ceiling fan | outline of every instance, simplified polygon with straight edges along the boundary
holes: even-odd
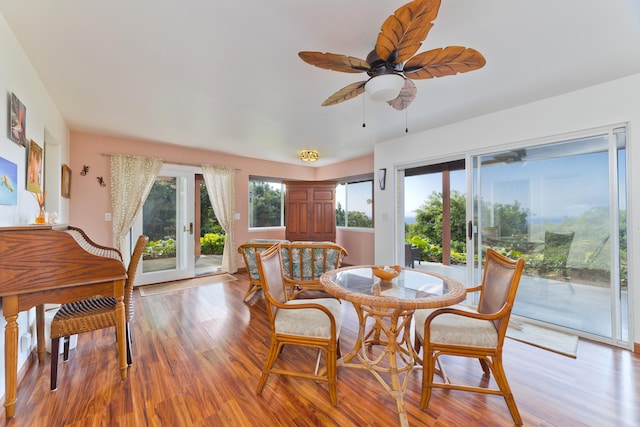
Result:
[[[370,79],[350,84],[334,93],[320,105],[325,106],[333,105],[353,98],[366,91],[376,100],[387,101],[389,105],[398,110],[406,109],[414,99],[417,92],[413,79],[425,79],[457,74],[475,70],[483,67],[486,61],[482,54],[471,48],[452,46],[427,51],[414,56],[427,36],[437,15],[442,0],[414,0],[400,7],[383,22],[374,50],[370,52],[365,60],[340,54],[304,51],[297,53],[303,61],[320,68],[349,73],[367,73]]]

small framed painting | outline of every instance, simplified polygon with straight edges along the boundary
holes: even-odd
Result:
[[[15,188],[15,184],[17,181],[17,164],[0,157],[0,205],[9,205],[13,206],[17,205],[17,192]]]
[[[30,143],[27,170],[27,183],[26,190],[33,192],[38,192],[42,190],[42,167],[43,153],[42,149],[35,141],[31,140]]]
[[[62,168],[62,182],[61,193],[62,197],[69,198],[70,198],[71,180],[71,170],[69,166],[63,163]]]
[[[27,147],[26,134],[26,108],[18,99],[15,94],[11,93],[9,113],[10,116],[8,121],[9,125],[8,133],[11,140],[18,144]]]

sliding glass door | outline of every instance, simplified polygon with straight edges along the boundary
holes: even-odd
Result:
[[[471,157],[472,172],[471,229],[473,241],[470,249],[476,264],[476,281],[487,246],[512,257],[523,257],[526,261],[525,273],[521,281],[513,314],[575,330],[583,335],[625,346],[629,346],[630,336],[629,326],[627,264],[626,128],[605,129],[583,136],[558,142],[525,147]]]

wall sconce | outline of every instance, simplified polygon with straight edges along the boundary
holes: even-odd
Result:
[[[319,156],[319,154],[317,150],[304,150],[300,152],[300,159],[304,162],[314,162],[318,160]]]
[[[380,190],[385,190],[386,184],[386,168],[380,168],[379,171],[378,176],[380,188]]]

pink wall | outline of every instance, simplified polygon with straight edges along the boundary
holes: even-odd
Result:
[[[375,257],[374,244],[375,240],[373,231],[357,231],[344,228],[338,228],[336,236],[336,242],[348,250],[348,255],[344,261],[345,264],[354,265],[366,265],[373,264]],[[370,173],[373,171],[374,163],[373,156],[367,156],[319,168],[316,178],[318,180],[327,180]]]
[[[328,180],[368,173],[373,170],[373,155],[319,168],[294,165],[236,156],[222,153],[133,139],[102,136],[84,133],[71,132],[70,165],[72,171],[70,208],[70,224],[82,228],[97,243],[112,246],[111,222],[104,221],[105,213],[111,213],[110,178],[110,157],[103,155],[117,153],[162,158],[165,163],[192,165],[196,166],[206,163],[216,165],[234,167],[239,170],[236,176],[236,212],[240,213],[240,220],[236,221],[235,229],[236,245],[252,238],[284,238],[284,230],[250,232],[248,228],[248,185],[249,175],[298,180]],[[347,249],[349,257],[344,261],[349,264],[371,264],[374,258],[373,233],[343,231],[338,233],[337,242]],[[103,177],[106,187],[99,187],[97,177]],[[88,172],[84,177],[80,173],[85,165],[90,167]],[[243,262],[239,256],[237,265],[242,268]]]

